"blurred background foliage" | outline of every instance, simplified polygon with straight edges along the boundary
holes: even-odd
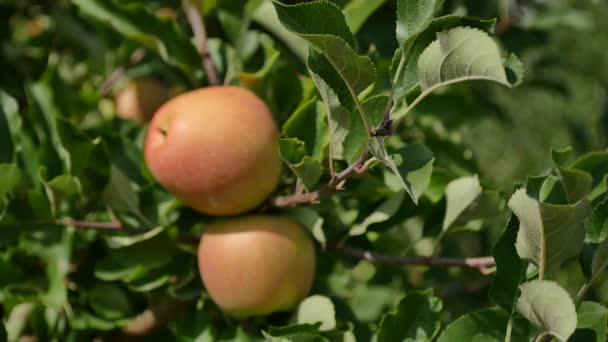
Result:
[[[354,237],[352,243],[389,253],[426,255],[432,247],[432,240],[419,240],[439,227],[446,203],[440,201],[446,181],[477,172],[487,185],[511,193],[513,181],[541,172],[552,165],[550,149],[572,146],[576,157],[592,150],[605,149],[608,142],[608,2],[585,0],[447,0],[444,13],[455,12],[481,18],[498,18],[496,37],[507,51],[518,53],[526,69],[525,83],[513,90],[482,82],[446,88],[425,100],[405,122],[400,134],[404,142],[423,142],[435,152],[439,189],[416,210],[408,200],[399,206],[399,215],[373,229],[366,238]],[[184,208],[177,219],[169,214],[176,203],[157,186],[141,164],[140,150],[144,132],[133,123],[114,120],[112,93],[121,87],[121,82],[107,94],[99,94],[105,80],[114,71],[123,67],[127,77],[152,76],[169,83],[173,94],[206,84],[200,68],[191,73],[182,65],[169,65],[154,52],[132,61],[140,43],[127,39],[96,20],[87,20],[69,0],[0,0],[0,89],[18,101],[13,103],[0,94],[0,103],[6,112],[23,109],[23,126],[33,129],[21,138],[21,149],[45,144],[40,112],[46,111],[44,98],[51,93],[67,122],[94,136],[104,136],[112,160],[136,186],[144,213],[120,217],[129,222],[141,223],[141,215],[153,222],[187,226],[191,233],[200,233],[201,227],[191,222],[207,220]],[[314,291],[332,294],[338,315],[346,320],[351,316],[363,325],[354,327],[356,335],[365,340],[380,317],[399,300],[404,290],[433,287],[450,310],[443,313],[443,321],[450,321],[461,314],[489,304],[487,298],[478,294],[489,287],[490,278],[480,278],[476,271],[414,268],[406,270],[376,267],[368,263],[345,260],[338,261],[321,251],[321,265]],[[163,255],[142,254],[143,264],[151,264],[147,274],[133,263],[117,266],[125,257],[103,249],[92,231],[69,242],[76,256],[86,248],[95,252],[87,256],[99,263],[87,266],[76,273],[95,296],[76,295],[80,304],[92,300],[93,311],[116,324],[125,318],[103,307],[103,293],[116,291],[118,306],[124,304],[122,286],[108,289],[89,283],[92,274],[109,282],[136,274],[137,278],[128,284],[130,303],[121,309],[121,315],[130,316],[144,308],[148,299],[142,293],[158,295],[157,288],[168,284],[174,296],[195,297],[201,289],[188,248],[181,245]],[[292,114],[297,104],[311,92],[311,85],[299,78],[307,70],[293,47],[278,38],[275,43],[282,56],[272,73],[267,74],[262,91],[281,124]],[[383,182],[384,173],[373,169],[365,179],[353,179],[341,199],[331,198],[320,211],[338,208],[336,217],[324,217],[329,227],[369,215],[391,190]],[[363,24],[356,35],[360,50],[374,58],[379,75],[387,76],[395,45],[395,1],[373,1],[379,8]],[[457,239],[446,239],[442,254],[466,257],[489,254],[505,219],[500,216],[485,235],[472,231],[457,232]],[[230,72],[226,42],[235,39],[215,13],[214,1],[207,0],[207,29],[212,39],[210,45],[222,76]],[[48,166],[48,175],[61,175],[60,157],[48,146],[32,160],[21,161],[32,180],[39,177],[37,166]],[[254,72],[265,63],[259,39],[240,41],[239,52],[248,57],[241,69]],[[221,316],[206,315],[195,322],[180,320],[171,328],[186,337],[193,326],[206,326],[207,320],[223,325]],[[20,247],[45,260],[56,256],[28,239],[22,239]],[[180,1],[171,0],[145,1],[147,9],[180,8]],[[85,314],[77,324],[103,330],[107,322]],[[20,263],[40,272],[45,267],[29,254]],[[340,6],[365,3],[369,0],[334,0]],[[181,10],[174,14],[182,28],[189,27]],[[253,29],[276,33],[255,19]],[[352,200],[346,199],[350,191],[371,195]],[[7,259],[24,257],[17,250],[4,254]],[[388,88],[388,76],[378,80],[379,87]],[[583,278],[579,268],[574,267],[569,276]],[[608,300],[608,287],[597,294],[604,301]],[[173,226],[163,233],[170,237],[178,230]],[[108,219],[107,213],[95,213],[93,218]],[[33,315],[39,318],[45,314],[37,306]],[[173,284],[175,272],[185,281]],[[47,327],[32,327],[43,335]],[[280,316],[275,321],[285,323],[285,317]],[[117,238],[116,244],[130,245]],[[228,334],[242,334],[233,328]],[[122,4],[142,2],[121,0]],[[184,51],[182,61],[190,58]],[[97,177],[107,177],[103,170]],[[159,242],[153,238],[147,244]]]

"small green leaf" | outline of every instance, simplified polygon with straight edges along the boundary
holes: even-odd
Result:
[[[493,249],[493,253],[496,263],[496,272],[492,282],[489,294],[490,298],[498,305],[510,313],[514,312],[515,305],[519,291],[519,286],[525,279],[525,273],[526,269],[525,265],[519,257],[516,250],[515,245],[519,227],[519,222],[516,216],[512,215],[508,223],[501,234]]]
[[[373,13],[384,4],[387,0],[351,0],[343,9],[346,20],[351,32],[356,34]]]
[[[593,279],[597,278],[602,272],[608,268],[608,240],[606,240],[598,246],[594,254],[594,257],[592,263],[592,275]]]
[[[310,231],[314,238],[325,248],[326,242],[326,238],[325,233],[323,229],[324,219],[320,216],[318,212],[311,208],[307,207],[298,206],[290,210],[291,215],[303,226],[309,231]]]
[[[465,27],[460,27],[436,34],[438,39],[429,45],[420,56],[418,63],[418,77],[423,94],[445,85],[471,80],[490,80],[508,86],[513,86],[508,80],[497,43],[486,33],[478,29]]]
[[[356,161],[367,146],[368,142],[369,136],[361,119],[357,108],[353,108],[350,115],[350,123],[348,126],[348,132],[344,141],[344,158],[348,163],[352,163]],[[388,96],[374,96],[366,98],[361,104],[361,105],[368,121],[372,128],[377,128],[383,120],[385,107],[388,100]]]
[[[12,162],[15,151],[14,145],[12,140],[12,136],[7,116],[2,106],[0,106],[0,146],[3,146],[0,150],[0,163],[8,163]]]
[[[439,338],[437,342],[481,341],[504,341],[509,318],[507,312],[499,308],[490,308],[476,311],[460,317],[447,326],[445,330]],[[512,340],[517,341],[517,339],[512,338]]]
[[[432,341],[439,332],[441,326],[440,315],[442,308],[442,303],[440,299],[432,295],[430,290],[422,292],[418,291],[410,293],[399,302],[395,311],[387,314],[381,320],[377,335],[378,342],[409,341]]]
[[[608,309],[603,305],[599,303],[586,301],[580,304],[577,311],[577,329],[591,329],[595,334],[596,338],[596,342],[605,342],[608,338],[607,330],[608,322]]]
[[[188,71],[201,65],[200,57],[190,39],[179,27],[175,21],[159,19],[152,13],[147,11],[143,5],[138,3],[131,3],[127,5],[120,5],[113,0],[109,1],[103,0],[74,0],[73,2],[85,16],[91,17],[111,27],[123,35],[156,50],[165,61]]]
[[[425,29],[433,18],[434,14],[440,9],[443,4],[444,0],[399,0],[397,3],[397,26],[396,33],[398,41],[401,47],[410,39],[414,37]]]
[[[472,205],[477,198],[481,195],[482,189],[477,175],[467,177],[463,177],[450,182],[446,187],[445,193],[446,195],[446,211],[442,226],[442,230],[446,231],[468,207]]]
[[[301,181],[306,190],[311,190],[316,185],[323,173],[323,168],[319,161],[314,159],[306,154],[305,144],[301,141],[295,138],[287,138],[279,140],[279,149],[281,157],[288,165],[294,173]]]
[[[299,304],[296,315],[297,319],[296,320],[298,324],[309,324],[322,323],[319,327],[319,331],[328,331],[336,328],[336,321],[334,304],[332,302],[329,298],[321,295],[313,295],[305,299]]]
[[[286,336],[305,333],[306,334],[318,334],[321,323],[316,323],[314,324],[298,324],[288,325],[280,327],[276,327],[272,326],[270,327],[268,332],[270,335],[275,337]]]
[[[590,205],[586,200],[570,205],[557,205],[541,203],[527,195],[525,189],[518,189],[509,201],[509,207],[518,218],[520,223],[520,228],[517,238],[516,246],[518,254],[521,258],[531,262],[545,272],[551,273],[560,267],[563,262],[578,255],[581,250],[584,238],[584,231],[582,223],[591,211]]]
[[[213,332],[213,326],[211,321],[206,312],[203,310],[194,309],[193,311],[188,312],[173,324],[173,331],[179,341],[188,342],[201,342],[212,341],[216,339]]]
[[[386,221],[396,214],[402,203],[405,196],[404,192],[399,192],[389,197],[379,206],[367,217],[360,223],[353,226],[349,231],[349,236],[356,236],[360,235],[365,234],[369,226],[373,224],[382,222]]]
[[[280,52],[274,47],[274,43],[269,35],[262,34],[260,37],[260,41],[262,45],[264,53],[264,63],[255,73],[243,72],[239,72],[238,76],[241,84],[254,91],[259,91],[263,81],[272,70],[273,67],[278,59]]]
[[[586,242],[597,243],[601,243],[608,238],[608,196],[606,196],[597,206],[593,208],[592,214],[586,219],[585,224],[586,235],[585,240]]]
[[[133,313],[133,309],[128,296],[124,290],[116,285],[108,283],[98,283],[88,291],[87,296],[88,302],[92,309],[100,316],[109,320],[115,320],[131,316]]]
[[[317,160],[322,161],[326,147],[329,143],[329,137],[327,123],[324,119],[324,116],[316,97],[301,104],[283,126],[282,131],[283,135],[288,138],[296,138],[302,141],[305,145],[307,154]]]
[[[430,150],[424,145],[416,144],[409,145],[396,151],[395,159],[388,155],[384,142],[384,138],[380,137],[369,138],[368,145],[369,149],[373,156],[387,166],[394,174],[398,176],[401,184],[411,197],[414,203],[417,203],[419,198],[424,192],[430,183],[430,179],[432,172],[432,165],[434,161],[434,156]]]
[[[0,203],[2,203],[3,199],[9,194],[16,190],[19,186],[24,180],[24,176],[20,169],[14,164],[0,164]]]
[[[518,312],[532,323],[542,333],[548,333],[565,342],[575,330],[577,325],[577,316],[575,307],[573,302],[566,291],[556,283],[551,281],[532,281],[520,285],[521,295],[517,303],[517,308]]]
[[[112,210],[132,213],[139,216],[141,215],[139,208],[139,198],[137,194],[134,190],[129,180],[119,168],[113,165],[112,165],[110,173],[110,181],[104,189],[101,196],[104,203],[109,206]]]
[[[593,179],[590,174],[579,170],[571,169],[558,168],[558,173],[562,183],[567,195],[567,203],[575,203],[583,199],[591,192],[592,188],[592,183]]]
[[[169,263],[177,253],[177,251],[170,240],[164,238],[159,236],[125,247],[119,248],[109,249],[108,254],[117,262],[127,266],[144,266],[148,268],[159,268]]]

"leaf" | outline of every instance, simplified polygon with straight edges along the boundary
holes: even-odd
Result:
[[[500,308],[490,308],[476,311],[462,316],[447,326],[445,330],[439,338],[437,342],[481,341],[504,341],[509,318],[509,314]]]
[[[577,325],[577,316],[574,304],[567,292],[556,283],[551,281],[532,281],[520,285],[521,295],[517,303],[517,308],[518,312],[532,323],[542,333],[548,333],[565,342],[575,330]]]
[[[4,111],[3,106],[0,106],[0,146],[3,146],[0,150],[0,164],[5,163],[11,163],[13,159],[15,152],[14,143],[13,145],[12,137],[7,115]]]
[[[0,163],[0,204],[6,196],[16,190],[20,184],[24,181],[24,176],[21,170],[14,164],[4,164]]]
[[[104,189],[101,196],[103,202],[111,208],[116,211],[129,212],[139,216],[141,215],[139,208],[139,198],[137,194],[134,190],[129,180],[119,168],[113,165],[112,164],[110,174],[110,180]]]
[[[316,323],[312,324],[296,324],[279,327],[270,326],[268,331],[269,335],[276,337],[283,336],[287,336],[297,334],[318,334],[321,323]]]
[[[288,165],[294,173],[302,182],[306,190],[311,190],[316,185],[323,173],[323,168],[319,161],[314,159],[306,154],[306,149],[303,142],[295,138],[279,139],[279,149],[281,157]]]
[[[593,178],[593,187],[594,189],[592,193],[593,198],[595,198],[607,191],[607,185],[606,174],[608,174],[608,152],[602,151],[597,151],[586,154],[574,162],[569,168],[572,169],[580,170],[591,174]]]
[[[273,3],[277,12],[277,14],[282,23],[287,29],[300,35],[332,35],[340,38],[353,48],[355,45],[355,40],[353,35],[350,31],[344,16],[339,7],[328,1],[315,1],[293,5],[287,5],[276,2]]]
[[[347,25],[343,14],[337,6],[327,1],[315,1],[293,5],[285,5],[275,2],[274,4],[279,18],[284,26],[306,40],[323,53],[329,62],[338,73],[346,85],[353,99],[373,83],[375,78],[375,71],[373,63],[369,57],[357,55],[354,50],[355,46],[355,40]]]
[[[314,324],[320,322],[319,331],[327,331],[335,329],[336,327],[335,307],[331,300],[327,297],[320,295],[314,295],[306,298],[299,304],[296,315],[296,320],[298,324]]]
[[[108,283],[99,283],[95,285],[88,291],[87,296],[88,303],[95,312],[102,317],[109,320],[114,320],[128,317],[133,314],[133,309],[128,296],[124,290],[116,285]]]
[[[398,176],[401,184],[413,200],[413,202],[417,204],[419,198],[429,185],[432,172],[432,165],[434,161],[434,157],[432,153],[426,146],[417,144],[408,145],[403,148],[398,150],[396,156],[396,161],[389,156],[382,137],[369,138],[368,146],[372,155],[388,167],[394,174]]]
[[[327,124],[324,118],[323,112],[319,105],[317,98],[313,98],[300,105],[283,126],[282,131],[283,135],[288,138],[296,138],[303,142],[306,148],[306,153],[314,158],[315,160],[322,161],[326,147],[329,143],[329,136]]]
[[[496,272],[492,281],[489,294],[491,300],[511,314],[514,312],[520,284],[525,280],[525,273],[526,269],[525,265],[519,257],[516,250],[515,245],[519,227],[519,222],[516,216],[512,215],[508,223],[501,234],[493,249],[493,254],[496,264]]]
[[[585,240],[586,242],[597,243],[601,243],[608,238],[608,196],[606,196],[597,206],[593,208],[592,214],[586,219],[585,224],[586,235]]]
[[[187,342],[200,342],[213,341],[216,336],[214,336],[212,323],[206,312],[203,310],[196,309],[185,314],[179,319],[175,321],[173,331],[175,335],[180,341]]]
[[[347,24],[350,29],[350,31],[356,34],[373,13],[384,4],[387,0],[352,0],[347,4],[345,5],[343,9]]]
[[[446,199],[446,211],[441,230],[446,231],[458,218],[478,197],[483,192],[477,175],[469,177],[463,177],[450,182],[446,187],[445,193]]]
[[[567,195],[567,203],[575,203],[583,199],[591,192],[593,179],[591,175],[588,173],[578,170],[558,168],[558,173]]]
[[[190,71],[202,65],[200,58],[190,39],[179,27],[175,21],[159,19],[152,13],[147,11],[143,5],[136,3],[131,3],[127,5],[120,5],[113,0],[73,0],[74,4],[79,8],[82,14],[93,18],[112,28],[123,35],[157,51],[165,61],[186,71]]]
[[[396,31],[397,39],[401,47],[410,39],[414,37],[426,28],[432,19],[434,15],[443,4],[443,0],[399,0],[397,3],[397,26]]]
[[[607,267],[608,269],[608,240],[606,240],[601,244],[599,245],[595,251],[592,263],[592,281],[598,278]]]
[[[605,342],[608,338],[607,334],[608,316],[608,309],[600,303],[587,301],[580,304],[577,311],[577,329],[591,329],[595,334],[596,338],[596,342]]]
[[[440,313],[442,309],[442,304],[441,300],[431,294],[431,289],[423,292],[418,291],[409,293],[405,298],[401,299],[395,311],[384,315],[380,322],[379,328],[377,334],[377,341],[382,342],[405,341],[432,341],[439,332],[441,326],[440,317]]]
[[[348,132],[344,141],[344,159],[350,164],[356,161],[363,152],[367,146],[369,137],[362,120],[361,119],[357,108],[353,108],[350,115],[350,123],[348,126]],[[361,106],[371,127],[378,127],[384,119],[384,112],[388,98],[387,96],[373,96],[367,98],[361,102]]]
[[[513,86],[509,82],[503,65],[498,46],[494,40],[486,33],[478,29],[467,27],[459,27],[437,34],[437,40],[430,44],[420,56],[418,63],[418,77],[423,95],[441,86],[469,80],[484,80],[493,81],[508,86]]]
[[[326,244],[326,238],[325,233],[323,229],[324,219],[320,216],[318,212],[311,208],[307,207],[298,206],[290,210],[291,215],[304,227],[305,227],[324,248]]]
[[[404,198],[404,192],[399,192],[389,197],[368,216],[360,223],[353,226],[349,231],[349,236],[356,236],[361,235],[366,233],[369,226],[378,223],[386,221],[396,214],[398,209],[400,208]]]
[[[557,205],[541,203],[527,195],[525,189],[518,189],[509,200],[509,207],[518,218],[520,223],[520,228],[517,238],[516,247],[518,254],[521,258],[531,262],[542,271],[550,273],[558,269],[564,261],[579,255],[584,239],[583,221],[589,214],[591,210],[589,203],[585,200],[571,205]]]
[[[405,47],[407,50],[407,56],[404,55],[403,48],[397,49],[390,70],[391,76],[391,80],[395,80],[395,90],[393,99],[394,105],[399,105],[406,95],[413,93],[419,86],[418,81],[418,63],[419,57],[423,52],[436,38],[437,33],[461,26],[475,27],[485,31],[494,32],[495,20],[481,20],[455,15],[449,15],[433,19],[429,22],[428,27],[418,34],[410,38]],[[397,111],[393,111],[391,118],[398,121],[403,112]],[[401,68],[397,66],[404,63]]]
[[[241,71],[238,76],[241,83],[255,92],[259,91],[262,85],[264,79],[268,76],[281,53],[274,47],[274,43],[271,37],[263,33],[259,38],[263,48],[264,54],[264,63],[256,72],[252,73]]]

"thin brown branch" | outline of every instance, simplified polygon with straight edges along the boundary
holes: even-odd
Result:
[[[398,256],[388,255],[356,248],[339,244],[328,244],[328,250],[337,254],[368,261],[375,264],[394,266],[412,266],[447,267],[462,267],[475,269],[483,273],[486,269],[494,266],[495,262],[494,258],[490,256],[467,258],[449,258],[435,257],[413,256]]]
[[[309,204],[317,203],[321,197],[335,190],[339,190],[342,181],[344,181],[354,173],[358,173],[366,162],[370,152],[366,149],[361,155],[358,160],[342,171],[331,178],[328,183],[322,186],[322,187],[315,191],[307,193],[294,193],[293,195],[276,197],[272,202],[275,207],[290,207],[299,204],[311,203]]]
[[[112,231],[135,232],[141,232],[146,230],[146,228],[133,227],[124,223],[119,221],[105,222],[100,222],[84,221],[68,219],[58,219],[54,222],[59,225],[72,226],[78,229],[83,229],[106,230]]]
[[[203,63],[209,84],[214,85],[220,85],[220,82],[216,68],[208,49],[207,42],[207,36],[203,18],[200,11],[202,0],[182,0],[182,2],[186,16],[192,28],[197,43],[197,47]]]

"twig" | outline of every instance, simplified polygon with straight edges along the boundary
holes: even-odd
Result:
[[[199,53],[201,56],[209,84],[214,85],[220,85],[220,82],[217,71],[207,47],[207,36],[204,24],[204,20],[199,11],[202,0],[182,0],[183,7],[196,39],[198,47]]]
[[[334,190],[339,189],[340,183],[349,177],[353,173],[359,173],[362,167],[364,166],[369,155],[369,151],[366,149],[361,155],[358,160],[342,171],[331,178],[330,181],[319,189],[315,191],[307,193],[294,193],[293,195],[276,197],[272,202],[275,207],[289,207],[294,206],[297,204],[312,203],[316,203],[319,201],[320,197]]]
[[[145,228],[141,228],[130,226],[124,223],[119,221],[107,222],[99,222],[85,221],[66,219],[58,219],[54,222],[59,225],[72,226],[79,229],[90,229],[103,230],[118,231],[122,231],[130,233],[135,232],[142,232],[146,230]]]
[[[107,95],[116,84],[124,75],[127,67],[134,65],[140,62],[144,58],[146,54],[146,50],[144,47],[140,47],[132,53],[128,62],[127,66],[123,66],[116,68],[100,86],[98,92],[98,96],[102,97]]]
[[[366,260],[372,263],[377,264],[395,266],[423,266],[446,267],[464,267],[479,270],[482,274],[488,268],[494,266],[495,262],[494,258],[490,256],[467,258],[447,258],[435,257],[413,256],[399,256],[387,255],[339,244],[328,244],[328,250],[335,253],[359,259]]]

